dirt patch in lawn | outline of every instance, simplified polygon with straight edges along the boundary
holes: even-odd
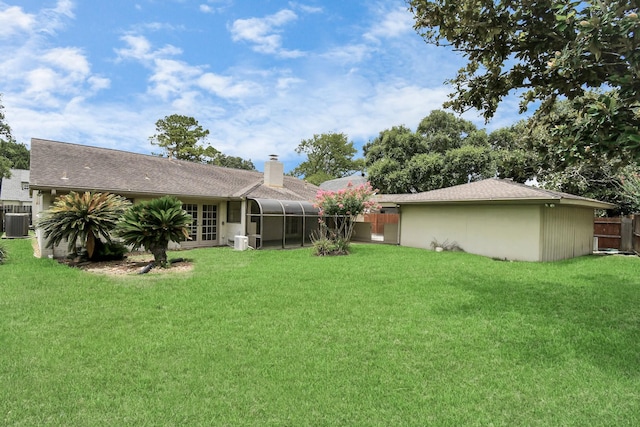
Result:
[[[153,255],[134,255],[128,256],[123,260],[103,261],[89,261],[79,262],[67,259],[59,261],[69,266],[77,268],[93,273],[115,276],[124,275],[141,274],[153,261]],[[171,263],[169,267],[164,268],[156,267],[151,268],[146,274],[162,274],[188,272],[193,269],[193,263],[187,259],[178,259]]]

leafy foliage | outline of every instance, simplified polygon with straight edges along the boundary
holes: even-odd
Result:
[[[621,179],[621,187],[623,196],[629,204],[629,213],[640,213],[640,171],[636,171],[625,176]]]
[[[192,217],[182,209],[182,202],[171,195],[134,204],[125,213],[117,228],[117,235],[123,239],[126,244],[130,245],[135,249],[143,247],[153,253],[156,264],[163,266],[167,266],[167,256],[166,252],[170,241],[180,242],[189,239],[189,226],[192,222]]]
[[[126,254],[129,252],[129,248],[122,243],[114,241],[105,243],[98,241],[94,254],[93,259],[97,261],[120,260],[124,259]]]
[[[149,138],[151,143],[162,148],[167,157],[196,162],[202,162],[205,150],[200,144],[210,132],[202,127],[195,118],[183,115],[173,114],[157,121],[156,124],[156,134]]]
[[[4,112],[4,106],[0,103],[0,179],[10,177],[10,169],[23,169],[28,170],[30,166],[30,155],[29,151],[25,145],[17,143],[13,137],[10,126],[6,122]]]
[[[230,156],[219,153],[214,156],[212,160],[207,162],[214,165],[219,166],[237,169],[252,170],[256,170],[255,166],[251,160],[245,160],[240,157],[236,156]]]
[[[7,257],[7,250],[1,243],[0,245],[0,264],[3,264]]]
[[[295,168],[290,174],[297,177],[304,177],[305,180],[313,184],[318,185],[323,182],[332,179],[344,177],[358,171],[362,171],[364,167],[364,161],[361,159],[352,159],[357,151],[353,143],[348,141],[348,137],[343,133],[328,133],[326,134],[314,135],[312,139],[302,140],[295,151],[299,154],[303,153],[307,155],[307,159]]]
[[[348,254],[349,246],[357,216],[376,208],[377,204],[372,198],[376,191],[368,182],[354,188],[350,183],[346,189],[335,191],[317,191],[315,206],[319,208],[321,217],[319,232],[314,236],[313,243],[315,255],[335,255]]]
[[[495,175],[494,157],[485,131],[477,129],[473,123],[457,117],[451,113],[435,110],[423,119],[415,132],[404,126],[397,126],[381,132],[378,137],[363,146],[368,176],[372,183],[384,193],[397,193],[420,192],[466,183],[470,180],[478,180]]]
[[[43,229],[44,237],[47,241],[46,248],[52,248],[58,245],[66,238],[68,245],[68,252],[73,253],[78,242],[87,249],[89,257],[93,257],[97,239],[102,239],[111,243],[110,233],[116,226],[130,203],[124,197],[107,193],[94,193],[90,192],[80,193],[72,192],[66,195],[59,196],[50,209],[44,212],[44,216],[37,222],[37,227]]]
[[[163,155],[177,159],[226,167],[250,170],[255,170],[255,167],[251,161],[237,157],[225,155],[210,145],[204,145],[204,141],[210,132],[202,127],[195,118],[188,116],[173,114],[157,121],[156,128],[157,133],[149,138],[151,144],[161,147],[164,151]]]
[[[638,18],[638,3],[619,0],[606,1],[506,0],[408,0],[409,7],[415,18],[415,28],[428,43],[449,45],[463,54],[467,63],[450,82],[455,89],[445,106],[460,112],[473,108],[482,111],[487,120],[493,116],[501,100],[514,89],[521,91],[521,112],[532,102],[542,102],[540,111],[543,116],[561,96],[573,101],[580,120],[555,129],[555,137],[565,148],[581,150],[583,146],[601,154],[620,152],[636,159],[640,159],[640,22]],[[592,97],[584,97],[585,92],[594,87],[614,91],[610,93],[600,93]]]
[[[640,166],[632,156],[627,156],[622,152],[612,151],[606,155],[592,148],[592,145],[576,145],[572,148],[567,149],[559,144],[554,134],[561,123],[573,123],[580,120],[580,112],[575,109],[574,102],[569,100],[556,103],[545,116],[544,123],[537,119],[530,119],[530,123],[521,129],[519,143],[524,149],[529,151],[529,156],[535,156],[536,178],[542,187],[570,193],[616,204],[616,208],[608,212],[610,215],[629,214],[635,212],[632,201],[625,192],[622,182],[625,178],[639,172]],[[530,131],[526,131],[527,126]]]

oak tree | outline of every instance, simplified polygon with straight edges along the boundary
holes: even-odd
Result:
[[[544,116],[558,99],[566,98],[573,101],[581,120],[556,127],[551,135],[571,155],[589,150],[603,154],[615,152],[640,160],[640,25],[637,0],[541,0],[407,0],[409,7],[415,18],[415,28],[428,43],[449,46],[463,55],[468,62],[449,83],[455,88],[445,106],[459,112],[474,108],[482,112],[487,121],[493,116],[501,100],[510,93],[517,92],[521,97],[520,110],[524,111],[530,103],[540,103],[540,115]],[[606,92],[595,92],[591,98],[583,96],[588,90],[599,89]]]
[[[294,152],[300,154],[306,154],[307,159],[297,166],[290,174],[297,177],[302,177],[307,181],[316,185],[328,180],[344,177],[363,170],[365,162],[361,159],[353,159],[358,150],[354,147],[353,142],[349,142],[346,134],[331,132],[333,133],[315,134],[313,138],[302,140]]]

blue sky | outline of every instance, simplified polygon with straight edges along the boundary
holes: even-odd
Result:
[[[443,84],[464,64],[462,57],[448,49],[427,45],[412,29],[413,20],[403,0],[305,0],[301,1],[239,0],[13,0],[0,2],[0,90],[7,120],[17,141],[28,144],[33,137],[147,153],[159,151],[147,141],[155,132],[155,121],[173,113],[192,116],[211,132],[206,142],[226,154],[251,159],[259,170],[270,153],[278,154],[288,172],[305,158],[293,152],[301,140],[326,132],[344,132],[359,148],[384,129],[403,124],[413,129],[431,110],[440,108],[450,89]],[[519,120],[516,99],[507,99],[486,129],[491,130]],[[484,121],[472,113],[464,117],[485,128]]]

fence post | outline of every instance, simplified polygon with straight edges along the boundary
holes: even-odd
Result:
[[[632,245],[632,249],[636,254],[640,255],[640,213],[633,214],[633,223],[632,230],[633,228]]]

